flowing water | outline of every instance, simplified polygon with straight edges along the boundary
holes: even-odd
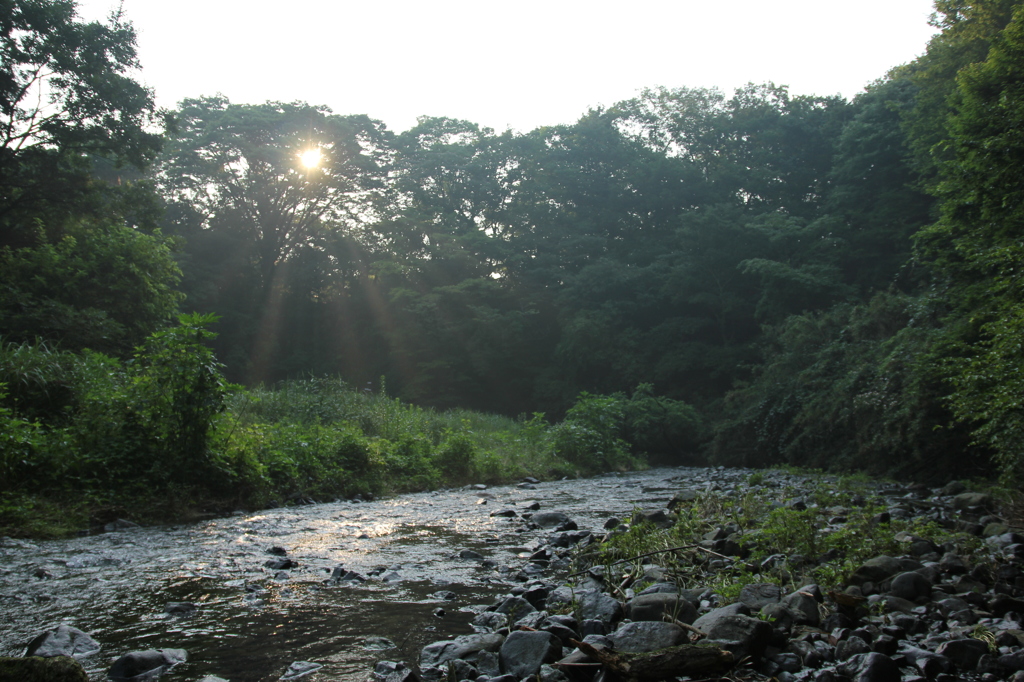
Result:
[[[628,515],[634,507],[661,508],[689,478],[707,481],[707,469],[660,469],[644,472],[538,484],[533,490],[510,486],[413,494],[371,502],[342,502],[265,510],[184,526],[139,528],[60,541],[0,540],[0,655],[23,656],[25,644],[41,631],[66,623],[91,634],[102,646],[101,652],[82,661],[94,682],[104,680],[111,660],[132,650],[185,648],[190,658],[161,679],[189,681],[211,674],[235,682],[277,681],[293,661],[312,661],[325,666],[306,680],[365,680],[377,659],[417,661],[419,649],[429,642],[470,632],[474,612],[514,586],[513,576],[549,531],[529,530],[521,518],[491,517],[491,512],[510,508],[521,514],[531,502],[539,502],[541,510],[566,512],[582,529],[599,530],[610,515]],[[282,547],[299,566],[283,572],[265,567],[271,547]],[[327,580],[338,565],[370,578],[362,583],[331,583]],[[188,601],[199,607],[190,618],[165,614],[166,603]],[[458,559],[462,549],[475,550],[491,562]]]

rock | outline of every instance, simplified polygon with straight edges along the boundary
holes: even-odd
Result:
[[[836,669],[853,682],[900,682],[902,678],[899,666],[888,656],[875,652],[856,654]]]
[[[540,631],[529,632],[523,631],[516,631],[509,634],[505,641],[501,646],[499,657],[502,673],[513,675],[520,680],[531,675],[537,674],[544,663],[553,663],[561,657],[561,642],[551,633]]]
[[[862,585],[866,582],[878,583],[900,572],[902,568],[897,560],[888,556],[882,555],[869,560],[856,569],[846,582],[851,585]]]
[[[112,532],[117,532],[140,528],[139,524],[123,519],[118,519],[104,525],[104,531],[109,533]]]
[[[164,608],[164,613],[178,617],[190,617],[196,614],[198,608],[196,604],[189,602],[168,602]]]
[[[13,682],[90,682],[87,673],[79,662],[70,657],[61,655],[50,657],[33,656],[24,658],[8,657],[0,657],[0,680],[9,680]]]
[[[457,658],[464,659],[481,651],[499,651],[505,638],[501,635],[494,633],[474,634],[457,637],[453,640],[447,640],[435,642],[423,648],[420,657],[420,669],[431,667],[438,668],[444,663]]]
[[[905,657],[908,662],[914,665],[929,678],[934,678],[941,674],[950,672],[951,664],[948,658],[927,650],[911,646],[905,646],[899,650],[899,654]]]
[[[300,661],[296,661],[291,664],[279,680],[284,681],[296,680],[311,674],[323,667],[323,665],[314,662]]]
[[[739,615],[749,616],[751,612],[749,608],[741,602],[737,602],[711,611],[701,616],[692,623],[693,626],[706,633],[715,626],[715,623],[719,620],[730,616]]]
[[[490,513],[489,517],[509,517],[507,518],[517,517],[518,515],[515,510],[511,509],[504,509],[496,511]]]
[[[710,621],[710,627],[699,627],[700,618],[693,624],[707,634],[709,640],[730,643],[723,647],[733,653],[738,661],[747,656],[756,659],[762,655],[772,636],[773,632],[771,625],[764,621],[744,615],[725,615]]]
[[[979,509],[987,511],[994,511],[994,503],[993,498],[989,495],[984,493],[970,492],[965,492],[955,496],[952,501],[954,510],[963,511],[974,509]]]
[[[959,670],[968,672],[976,670],[980,658],[988,652],[988,645],[980,640],[968,638],[969,639],[956,639],[945,642],[938,647],[936,653],[949,659]]]
[[[464,549],[459,552],[458,557],[459,559],[468,560],[474,560],[479,561],[484,559],[484,556],[478,552],[468,549]]]
[[[740,591],[739,601],[748,606],[752,612],[759,611],[767,604],[777,603],[781,600],[782,594],[781,588],[777,585],[769,583],[753,583],[744,586]]]
[[[545,663],[541,668],[538,674],[540,682],[569,682],[569,678],[562,672]]]
[[[871,651],[870,646],[862,637],[852,635],[837,643],[834,654],[837,661],[845,661],[857,655],[865,654]]]
[[[687,624],[692,624],[697,617],[696,608],[688,601],[677,594],[664,592],[637,595],[627,603],[625,610],[626,617],[634,621],[654,621],[663,622],[666,615]]]
[[[264,567],[273,570],[286,570],[297,567],[299,564],[291,559],[285,558],[283,559],[270,559],[264,563]]]
[[[154,678],[159,676],[176,665],[187,660],[187,652],[180,649],[161,649],[132,652],[117,659],[108,671],[108,676],[115,682],[127,681],[134,677],[145,674]]]
[[[287,556],[287,551],[284,547],[278,546],[273,546],[267,549],[267,553],[273,555],[281,557]]]
[[[77,658],[88,656],[99,651],[101,645],[89,635],[78,629],[61,623],[57,628],[43,633],[34,638],[27,646],[25,656],[30,657],[42,657],[47,658],[61,656]]]
[[[599,620],[608,625],[622,619],[623,611],[622,605],[615,599],[597,590],[590,590],[579,597],[578,615],[582,620]]]
[[[545,512],[537,512],[530,517],[530,522],[542,528],[554,528],[561,527],[567,524],[570,520],[568,516],[561,512],[547,511]]]
[[[820,616],[818,606],[818,600],[808,591],[801,590],[790,594],[783,598],[780,604],[788,609],[794,616],[795,623],[799,625],[808,625],[816,628],[820,623]]]
[[[893,579],[890,586],[889,593],[894,596],[911,601],[924,597],[930,596],[932,584],[923,576],[919,573],[912,571],[897,574]]]
[[[615,631],[608,635],[616,651],[630,653],[644,653],[682,644],[688,641],[687,632],[677,625],[666,622],[645,621],[628,623],[621,626]]]
[[[497,608],[496,612],[500,614],[506,614],[514,622],[529,614],[537,612],[537,609],[529,601],[522,597],[518,596],[507,597]]]

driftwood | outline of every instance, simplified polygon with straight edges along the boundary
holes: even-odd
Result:
[[[679,676],[690,676],[721,672],[731,667],[734,663],[734,657],[730,652],[711,646],[684,644],[647,653],[626,653],[600,649],[584,642],[569,640],[572,644],[589,657],[599,662],[618,677],[628,682],[653,682]]]

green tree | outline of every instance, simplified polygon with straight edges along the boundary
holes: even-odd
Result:
[[[1024,255],[1020,237],[1024,216],[1024,53],[1024,11],[1018,8],[1009,24],[994,43],[985,61],[963,68],[957,76],[958,90],[949,124],[952,159],[943,166],[939,190],[942,212],[941,219],[918,236],[921,251],[945,281],[955,311],[946,322],[954,389],[951,402],[958,417],[976,426],[979,440],[993,448],[1005,474],[1012,479],[1024,476],[1024,453],[1021,436],[1024,431],[1024,354],[1019,343],[1024,326],[1024,280],[1019,268]]]
[[[0,245],[21,246],[40,242],[39,224],[56,240],[66,220],[88,212],[95,218],[109,218],[109,185],[98,180],[94,171],[96,162],[144,167],[160,149],[160,136],[152,130],[158,117],[151,93],[133,78],[137,63],[134,28],[117,13],[106,23],[77,21],[73,0],[3,0],[0,4]]]

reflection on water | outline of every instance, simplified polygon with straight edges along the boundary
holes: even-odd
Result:
[[[84,661],[94,682],[103,681],[111,659],[129,651],[150,648],[181,648],[189,652],[189,660],[164,679],[197,680],[209,674],[236,682],[277,680],[295,660],[315,661],[325,666],[308,680],[364,680],[376,659],[417,661],[419,649],[429,642],[471,631],[472,606],[487,603],[510,588],[508,567],[518,568],[543,538],[543,531],[527,530],[521,518],[490,517],[491,512],[509,508],[521,513],[534,500],[544,509],[567,512],[584,528],[600,529],[607,516],[627,514],[634,506],[664,507],[678,478],[686,476],[686,470],[660,470],[593,480],[544,483],[534,489],[490,488],[484,498],[470,490],[425,493],[368,503],[339,503],[267,510],[182,527],[148,528],[54,542],[0,541],[0,655],[22,655],[25,643],[41,631],[65,622],[90,633],[104,646],[100,654]],[[282,547],[299,566],[283,572],[264,566],[272,547]],[[366,582],[327,584],[331,571],[339,565],[369,578]],[[187,619],[163,613],[167,602],[197,603],[199,611]],[[472,548],[496,564],[496,568],[457,558],[460,550]],[[457,595],[452,602],[437,597],[441,589]],[[432,614],[441,605],[444,617]]]

